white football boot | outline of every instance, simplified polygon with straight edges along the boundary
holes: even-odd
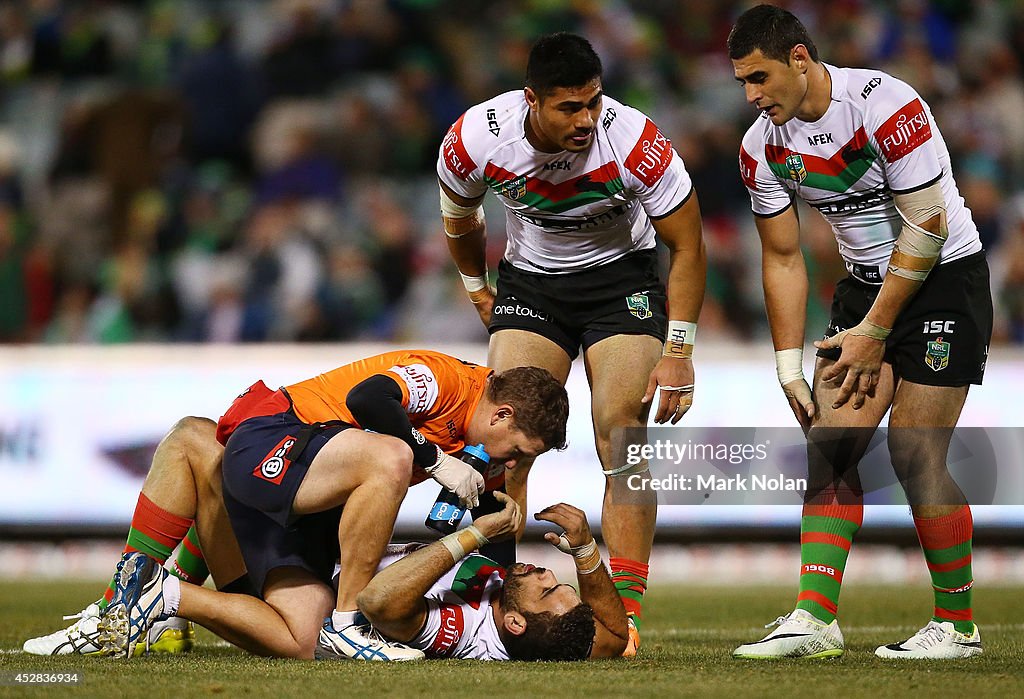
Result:
[[[982,654],[982,644],[979,631],[976,623],[972,635],[964,634],[956,631],[952,622],[937,622],[933,620],[907,640],[878,647],[874,654],[880,658],[933,659],[955,659],[971,657]]]
[[[336,630],[330,617],[326,617],[320,632],[314,656],[317,660],[329,659],[375,661],[411,661],[420,660],[425,657],[424,652],[402,644],[385,640],[361,617],[361,623],[355,623]]]
[[[77,614],[65,616],[65,620],[78,619],[72,625],[48,635],[30,639],[23,644],[23,652],[35,655],[57,655],[74,654],[89,655],[98,654],[101,650],[98,625],[101,614],[98,603],[93,603]],[[149,633],[149,653],[171,654],[191,652],[195,642],[195,633],[193,623],[176,617],[164,621],[155,623]],[[138,645],[134,651],[137,656],[145,651],[145,645]]]
[[[797,609],[788,615],[779,617],[765,628],[777,625],[776,629],[759,641],[739,646],[733,653],[733,658],[756,659],[789,658],[831,658],[841,656],[844,652],[844,639],[836,619],[829,624],[822,622],[805,610]]]

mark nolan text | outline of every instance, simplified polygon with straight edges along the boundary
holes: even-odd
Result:
[[[779,475],[750,475],[746,476],[736,475],[731,476],[707,475],[686,476],[678,474],[672,474],[662,478],[652,478],[634,474],[627,479],[627,486],[631,490],[706,492],[722,492],[726,491],[739,492],[804,492],[807,487],[807,480],[803,478],[791,478]]]

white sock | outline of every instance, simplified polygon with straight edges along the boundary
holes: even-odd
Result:
[[[173,575],[168,575],[163,584],[164,612],[164,616],[176,616],[179,607],[181,594],[180,579]]]
[[[356,623],[357,610],[344,611],[334,610],[332,614],[332,623],[335,629],[338,630]]]

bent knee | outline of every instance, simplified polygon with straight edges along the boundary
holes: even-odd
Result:
[[[165,442],[179,444],[192,448],[199,447],[209,449],[211,442],[216,444],[216,423],[208,418],[193,416],[186,416],[176,422],[164,439]]]
[[[375,448],[378,464],[374,474],[380,477],[407,486],[412,473],[413,457],[412,449],[404,442],[398,438],[384,436]]]

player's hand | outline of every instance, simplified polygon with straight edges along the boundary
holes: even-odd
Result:
[[[479,503],[479,495],[484,489],[484,477],[471,466],[459,459],[445,453],[439,449],[438,461],[432,466],[425,469],[430,476],[444,487],[458,496],[463,507],[470,509],[477,507]]]
[[[561,535],[548,531],[544,536],[545,540],[567,553],[571,553],[569,548],[583,546],[593,541],[593,537],[585,513],[581,510],[564,502],[548,507],[533,516],[536,520],[550,522],[562,528],[565,532]]]
[[[468,292],[468,296],[474,305],[483,324],[489,328],[496,292],[494,288],[489,285],[487,287],[478,291]]]
[[[646,392],[642,399],[643,404],[649,403],[653,398],[656,390],[660,388],[660,396],[655,418],[656,423],[670,422],[675,425],[690,408],[692,404],[694,388],[694,370],[691,358],[668,357],[663,356],[651,373]]]
[[[859,326],[855,327],[814,343],[815,347],[822,349],[830,349],[841,348],[841,356],[832,366],[827,368],[822,375],[822,380],[829,383],[842,382],[832,408],[839,409],[853,397],[852,407],[856,410],[861,408],[868,396],[872,395],[879,381],[885,346],[884,340],[878,340],[858,332]]]
[[[811,390],[805,379],[799,378],[782,386],[790,406],[804,433],[808,432],[816,412]]]
[[[521,526],[522,522],[521,510],[515,500],[503,492],[495,491],[492,495],[505,506],[501,511],[487,514],[475,519],[473,523],[488,540],[495,541],[507,538],[515,535]]]

